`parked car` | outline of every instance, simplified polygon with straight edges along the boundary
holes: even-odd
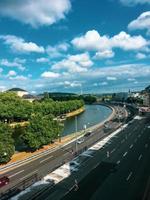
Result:
[[[9,178],[6,176],[4,176],[0,178],[0,187],[2,187],[8,184],[9,184]]]

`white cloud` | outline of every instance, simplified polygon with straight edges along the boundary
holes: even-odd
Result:
[[[98,60],[99,59],[111,58],[114,57],[115,53],[111,50],[106,50],[102,51],[96,52],[95,56],[93,57]]]
[[[99,83],[95,83],[92,85],[97,87],[98,86],[104,86],[108,85],[108,82],[104,81]]]
[[[38,45],[32,42],[25,42],[25,40],[23,38],[17,37],[13,35],[2,35],[1,34],[0,39],[4,40],[4,43],[9,46],[10,46],[11,50],[16,52],[23,53],[28,53],[32,52],[39,53],[44,53],[44,48],[42,46],[38,46]]]
[[[137,59],[145,59],[147,56],[145,54],[141,53],[137,53],[136,56]]]
[[[68,13],[71,8],[71,4],[70,0],[25,0],[21,1],[17,0],[1,0],[0,3],[0,15],[14,19],[19,21],[23,23],[31,25],[33,27],[37,27],[45,25],[51,25],[57,22],[62,19],[64,19],[66,14]]]
[[[99,84],[102,85],[105,86],[103,85],[108,85],[108,82],[103,82]]]
[[[108,76],[107,78],[106,76],[106,79],[112,81],[116,81],[118,79],[116,77],[112,77]]]
[[[129,78],[126,80],[133,82],[131,81],[136,81],[136,79],[134,78]]]
[[[114,37],[111,38],[111,43],[112,47],[120,48],[124,50],[136,50],[141,49],[147,46],[148,44],[148,43],[141,35],[137,36],[132,36],[124,32],[120,32],[119,34],[114,36]]]
[[[28,79],[28,78],[22,75],[20,75],[13,77],[9,77],[10,81],[11,80],[24,81]]]
[[[8,77],[12,76],[16,76],[16,72],[12,70],[10,70],[7,75]]]
[[[120,2],[124,5],[129,6],[133,6],[139,4],[147,4],[145,3],[150,4],[150,1],[148,0],[120,0]]]
[[[109,43],[109,39],[108,36],[102,36],[95,30],[91,30],[87,32],[86,33],[86,34],[82,36],[74,38],[71,42],[75,47],[79,49],[94,50],[108,49],[110,45]]]
[[[148,32],[149,35],[150,27],[150,11],[148,11],[143,13],[142,13],[138,18],[134,20],[129,23],[128,28],[130,30],[136,30],[140,29],[138,30],[146,29]]]
[[[88,53],[82,53],[84,54],[70,55],[66,58],[68,59],[63,59],[63,60],[56,63],[52,66],[52,69],[57,70],[64,70],[64,69],[70,72],[84,72],[88,70],[86,69],[90,67],[94,64],[93,63],[90,59],[90,57]]]
[[[48,71],[41,74],[42,79],[43,78],[56,78],[60,77],[60,74],[58,73],[56,73]]]
[[[140,35],[136,36],[132,36],[123,31],[116,35],[112,37],[107,36],[107,35],[102,36],[95,30],[91,30],[93,31],[88,31],[85,35],[78,37],[74,38],[71,42],[77,49],[85,50],[106,51],[110,53],[110,51],[114,48],[120,48],[124,50],[134,50],[143,49],[147,47],[149,43]]]
[[[83,85],[80,83],[75,81],[71,82],[69,81],[65,81],[64,84],[65,87],[81,87]]]
[[[45,63],[49,62],[49,59],[44,57],[40,57],[42,58],[37,58],[36,61],[38,63]]]
[[[11,62],[6,59],[4,59],[0,60],[0,65],[10,67],[17,67],[19,70],[24,71],[25,69],[26,68],[22,65],[27,61],[24,59],[15,58],[12,62]]]
[[[68,44],[64,42],[64,43],[59,44],[54,46],[50,46],[50,44],[46,49],[46,51],[50,58],[55,58],[63,56],[63,53],[67,51],[69,47],[69,44]]]
[[[91,78],[95,80],[95,79],[104,78],[113,80],[117,79],[118,81],[123,78],[129,78],[146,77],[150,77],[150,69],[149,65],[141,64],[124,64],[122,65],[118,65],[116,68],[116,65],[107,67],[101,67],[97,69],[89,70],[88,71],[84,73],[83,77],[86,79],[90,77]]]

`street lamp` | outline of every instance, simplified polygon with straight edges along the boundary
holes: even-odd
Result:
[[[78,149],[77,144],[77,133],[78,129],[77,124],[77,116],[75,116],[75,139],[76,137],[75,142],[75,152],[77,152],[77,147]]]

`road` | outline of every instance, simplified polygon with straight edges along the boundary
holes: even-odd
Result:
[[[0,194],[4,193],[4,192],[13,187],[19,183],[25,183],[25,180],[34,175],[36,175],[38,179],[43,177],[61,165],[65,162],[72,159],[75,156],[74,153],[76,151],[76,147],[77,145],[77,149],[78,153],[82,151],[86,148],[90,146],[102,138],[106,137],[110,132],[110,129],[109,131],[105,131],[102,129],[98,129],[94,131],[90,137],[84,137],[84,143],[78,144],[76,145],[76,142],[74,141],[67,145],[63,147],[60,146],[60,148],[45,155],[35,160],[28,162],[25,164],[9,171],[3,174],[4,175],[8,176],[10,179],[10,184],[0,189]],[[110,122],[110,126],[112,129],[111,131],[117,127],[119,123],[114,122]],[[122,108],[119,109],[123,116],[126,113],[122,111]]]
[[[104,148],[100,150],[95,152],[94,157],[90,158],[81,164],[81,166],[77,172],[73,172],[72,175],[60,183],[56,185],[52,190],[48,190],[36,199],[42,199],[42,198],[46,200],[51,199],[56,200],[60,199],[65,200],[79,200],[83,199],[90,200],[95,200],[99,199],[106,200],[142,200],[147,181],[150,174],[150,129],[148,128],[149,124],[148,125],[146,118],[141,120],[136,120],[125,129],[122,131],[115,137]]]

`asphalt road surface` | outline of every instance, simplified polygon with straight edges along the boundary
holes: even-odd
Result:
[[[60,199],[65,200],[84,200],[82,199],[91,200],[142,200],[147,181],[150,175],[150,129],[148,128],[149,124],[148,125],[146,118],[141,120],[136,120],[125,129],[122,131],[115,137],[102,149],[96,152],[95,153],[94,157],[90,158],[84,162],[77,172],[73,172],[72,175],[60,183],[56,185],[52,190],[48,190],[36,199],[51,199],[56,200]]]
[[[101,129],[98,129],[92,133],[90,137],[84,137],[84,143],[78,144],[76,146],[76,141],[72,142],[64,147],[61,147],[57,150],[49,153],[37,159],[27,163],[1,175],[2,176],[7,175],[10,179],[10,183],[6,186],[1,188],[0,190],[0,194],[4,193],[4,192],[18,184],[23,182],[30,177],[34,175],[38,176],[39,177],[43,177],[52,171],[56,168],[69,160],[71,160],[75,155],[76,147],[78,152],[82,151],[84,149],[93,144],[102,138],[106,137],[109,133],[119,125],[115,122],[111,122],[109,126],[111,127],[111,130],[105,131]],[[122,108],[120,108],[120,113],[122,113],[122,115],[126,115]],[[119,115],[119,110],[118,113]]]

